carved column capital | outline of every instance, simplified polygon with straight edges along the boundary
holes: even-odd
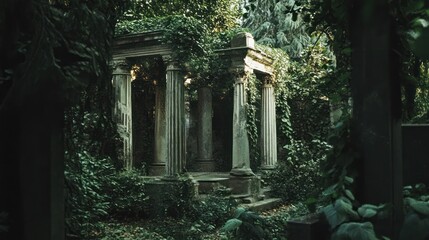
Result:
[[[264,75],[263,80],[264,85],[269,85],[271,86],[274,82],[274,76],[270,75]]]
[[[163,55],[162,58],[165,65],[167,71],[181,71],[182,69],[179,64],[177,60],[175,59],[170,55]]]
[[[115,59],[110,62],[110,65],[113,70],[113,74],[129,74],[128,67],[129,69],[129,65],[126,59]]]
[[[230,69],[231,74],[233,75],[235,79],[235,83],[243,83],[247,82],[247,80],[249,76],[252,72],[243,68],[234,68]]]

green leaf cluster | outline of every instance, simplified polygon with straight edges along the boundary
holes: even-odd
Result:
[[[405,216],[403,224],[401,229],[400,236],[400,240],[410,239],[423,240],[429,237],[429,199],[428,190],[425,185],[420,183],[413,186],[404,186],[404,200]]]
[[[258,214],[240,207],[235,210],[234,218],[228,220],[225,224],[221,229],[221,231],[231,233],[236,239],[240,239],[259,240],[265,239],[266,235],[263,228],[265,224],[265,219],[258,215]]]
[[[276,48],[280,48],[287,52],[292,57],[299,57],[304,49],[310,44],[311,38],[307,31],[308,24],[306,24],[309,20],[303,13],[303,11],[311,1],[305,0],[282,0],[278,1],[274,0],[250,0],[245,6],[245,12],[243,18],[243,26],[249,28],[259,43],[265,45]]]
[[[240,1],[236,0],[182,0],[160,1],[132,0],[127,3],[125,14],[119,19],[123,21],[150,18],[155,18],[164,17],[172,15],[180,15],[197,19],[203,21],[212,32],[219,32],[231,28],[238,27],[238,20],[240,13],[239,9]]]

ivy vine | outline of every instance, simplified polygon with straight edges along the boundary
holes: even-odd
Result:
[[[259,138],[260,128],[260,117],[261,93],[261,80],[257,79],[256,75],[252,73],[247,76],[246,91],[246,95],[247,99],[245,109],[246,107],[246,118],[247,130],[249,141],[250,160],[252,168],[259,166],[260,156]]]

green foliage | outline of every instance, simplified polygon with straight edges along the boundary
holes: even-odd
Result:
[[[299,57],[304,49],[309,45],[311,39],[306,30],[309,25],[305,23],[304,14],[301,13],[303,8],[310,2],[306,0],[282,0],[278,1],[272,0],[255,0],[249,1],[245,7],[246,11],[244,15],[243,24],[246,27],[250,28],[252,33],[260,44],[263,44],[272,47],[284,49],[291,57]]]
[[[101,142],[93,139],[100,130],[99,125],[102,117],[98,114],[86,112],[81,115],[78,108],[74,109],[66,113],[65,123],[68,128],[65,132],[66,145],[65,158],[66,207],[66,222],[68,233],[84,238],[93,236],[101,231],[100,227],[96,222],[106,215],[109,209],[109,199],[105,188],[110,184],[110,180],[115,172],[115,168],[108,156],[102,156],[99,151],[102,146]]]
[[[405,25],[403,29],[403,37],[407,40],[408,46],[407,46],[413,53],[415,55],[421,59],[428,60],[429,58],[429,50],[424,43],[428,41],[429,35],[429,13],[424,1],[420,0],[404,2],[399,8],[401,12],[406,19],[403,19]]]
[[[380,239],[376,237],[372,223],[368,222],[361,223],[351,222],[350,223],[346,223],[341,225],[337,231],[333,234],[331,239],[334,240],[350,239],[357,240],[376,240]]]
[[[105,188],[109,183],[109,178],[114,174],[114,168],[108,159],[98,158],[91,155],[85,151],[73,153],[65,152],[66,166],[65,170],[66,192],[66,224],[69,233],[84,238],[92,237],[98,234],[101,229],[97,222],[103,217],[107,216],[109,208],[109,199]]]
[[[237,206],[237,202],[234,200],[226,196],[219,196],[212,194],[200,201],[197,201],[193,203],[191,210],[187,215],[194,222],[195,227],[198,227],[198,230],[206,233],[212,231],[216,228],[220,227],[227,220],[229,215]]]
[[[257,214],[243,208],[237,208],[235,212],[234,218],[228,220],[225,224],[221,229],[221,231],[229,233],[236,239],[260,240],[265,239],[266,235],[262,227],[266,225],[265,220]]]
[[[190,90],[195,90],[201,87],[209,86],[212,90],[212,94],[215,96],[224,97],[227,92],[233,88],[233,78],[227,69],[228,69],[230,63],[227,59],[223,59],[216,51],[222,49],[229,48],[232,38],[244,30],[240,28],[235,28],[229,30],[217,33],[207,33],[204,38],[204,53],[194,57],[187,63],[188,74],[192,79],[192,83],[190,86]]]
[[[157,196],[156,201],[157,209],[152,209],[152,213],[157,216],[168,217],[177,218],[175,219],[183,218],[192,208],[192,204],[195,199],[196,194],[195,193],[195,180],[185,174],[177,179],[173,179],[174,183],[163,186],[163,192],[156,193],[151,191],[151,194],[156,194]]]
[[[268,175],[267,180],[268,183],[271,187],[272,193],[288,201],[303,201],[312,196],[316,197],[321,193],[322,187],[321,183],[322,177],[320,169],[320,164],[325,161],[327,154],[331,147],[324,142],[316,140],[313,140],[310,145],[308,145],[301,141],[294,141],[286,147],[288,153],[286,159],[279,161],[278,166],[273,172]]]
[[[115,33],[117,36],[131,33],[138,33],[150,31],[162,30],[164,38],[162,39],[165,44],[169,44],[172,48],[173,52],[173,59],[181,59],[181,62],[187,62],[191,59],[204,53],[205,41],[205,37],[208,33],[207,30],[207,26],[197,19],[190,17],[175,15],[177,16],[168,16],[160,18],[146,19],[142,19],[120,22],[116,24]]]
[[[117,239],[126,240],[142,239],[159,240],[163,240],[167,239],[163,237],[159,234],[148,230],[140,226],[126,225],[123,223],[108,223],[103,225],[105,229],[105,236],[100,240],[119,240]]]
[[[245,105],[246,113],[246,118],[247,130],[249,142],[249,153],[251,165],[254,168],[260,165],[259,163],[260,159],[259,135],[260,133],[260,117],[261,91],[262,81],[256,78],[255,74],[250,74],[247,76],[246,93],[246,107]]]
[[[297,140],[310,141],[314,138],[325,139],[329,132],[330,120],[330,105],[338,108],[339,98],[336,91],[341,88],[338,86],[331,86],[332,74],[335,67],[333,58],[325,45],[321,43],[307,49],[303,52],[308,56],[298,61],[291,61],[288,68],[290,96],[288,100],[291,110],[291,123],[293,130],[293,138]]]
[[[285,209],[274,210],[274,214],[270,215],[264,217],[267,224],[265,225],[264,229],[267,235],[266,239],[275,240],[286,240],[288,231],[287,222],[292,219],[296,219],[300,217],[305,216],[309,214],[308,208],[301,202],[298,202],[293,204],[288,204],[287,207],[284,207]]]
[[[322,166],[326,186],[328,186],[323,193],[324,198],[329,201],[334,201],[342,196],[349,197],[352,201],[351,192],[349,189],[353,187],[354,179],[357,174],[353,164],[356,157],[356,154],[352,146],[350,134],[350,120],[346,114],[346,118],[341,121],[333,128],[328,142],[334,147],[328,156],[327,160]]]
[[[360,206],[357,210],[353,209],[352,199],[345,197],[341,197],[336,199],[334,203],[328,205],[323,208],[323,212],[327,219],[333,231],[332,239],[360,239],[364,240],[369,239],[378,239],[375,233],[371,222],[366,221],[376,217],[383,220],[390,212],[390,205],[381,204],[379,206],[367,204]]]
[[[194,1],[188,0],[177,0],[164,2],[158,1],[132,0],[129,4],[126,13],[122,16],[121,21],[149,18],[163,17],[173,15],[181,15],[201,20],[214,32],[217,32],[238,26],[239,8],[239,0],[198,0]]]
[[[400,234],[400,240],[410,239],[423,240],[429,238],[429,199],[428,190],[424,184],[417,184],[414,186],[404,186],[404,201],[405,213],[406,213]]]
[[[124,217],[128,218],[132,217],[137,218],[142,216],[149,206],[148,205],[147,201],[149,197],[145,195],[145,187],[144,180],[140,173],[133,171],[125,171],[117,174],[110,179],[109,188],[110,189],[106,189],[109,199],[110,204],[109,209],[109,213],[115,215],[115,217]]]

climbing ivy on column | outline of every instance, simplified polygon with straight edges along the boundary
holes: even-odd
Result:
[[[255,74],[249,73],[247,77],[246,90],[246,118],[248,137],[249,141],[250,161],[252,168],[256,168],[259,166],[260,156],[259,136],[260,128],[260,116],[261,94],[261,81],[257,78]]]

